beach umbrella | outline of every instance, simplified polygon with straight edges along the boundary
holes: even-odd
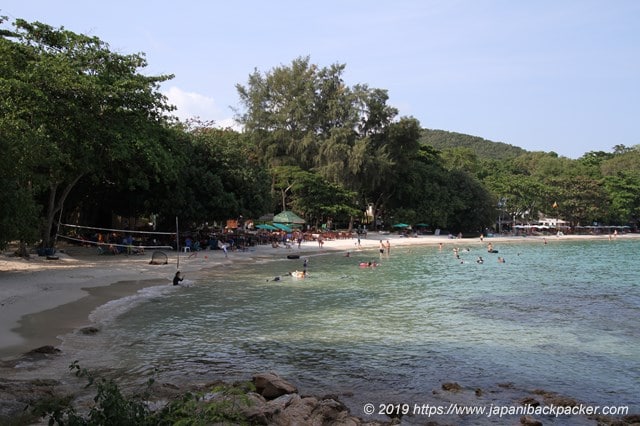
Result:
[[[404,228],[409,227],[409,225],[404,223],[396,223],[398,224],[394,224],[393,227],[398,228]]]
[[[274,231],[279,229],[275,227],[275,226],[267,224],[256,225],[257,230],[258,229],[269,230]]]
[[[292,232],[292,229],[289,227],[281,223],[274,223],[274,225],[273,226],[280,230],[287,232]]]
[[[291,211],[283,211],[273,217],[273,223],[296,224],[305,224],[305,220],[300,217]]]
[[[414,226],[418,227],[429,227],[429,224],[423,223],[419,223]]]

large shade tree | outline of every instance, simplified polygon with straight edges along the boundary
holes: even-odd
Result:
[[[264,163],[270,168],[281,166],[294,166],[306,171],[315,173],[327,181],[354,193],[353,207],[358,202],[368,202],[372,198],[378,198],[379,186],[391,170],[394,164],[384,138],[388,135],[388,129],[397,114],[397,110],[387,104],[388,96],[385,90],[370,88],[366,85],[347,86],[342,77],[346,65],[337,64],[324,68],[311,64],[308,57],[295,59],[290,66],[280,66],[264,74],[256,71],[250,75],[246,86],[237,85],[242,108],[236,117],[258,148]]]
[[[210,123],[193,122],[188,130],[186,143],[182,147],[188,160],[179,171],[175,187],[170,189],[166,197],[158,199],[154,211],[162,211],[165,217],[179,216],[183,222],[194,226],[205,222],[220,221],[240,216],[249,217],[256,217],[268,210],[271,205],[271,198],[269,190],[269,178],[265,168],[261,166],[251,144],[244,135],[234,130],[213,128]]]
[[[170,153],[156,142],[172,108],[158,89],[159,84],[172,76],[146,76],[139,71],[147,65],[143,54],[125,55],[113,52],[102,40],[37,22],[31,23],[17,19],[12,30],[4,29],[0,38],[1,67],[0,90],[2,94],[0,132],[4,151],[11,152],[20,170],[13,181],[19,194],[29,193],[42,207],[43,215],[41,230],[43,245],[50,246],[55,217],[62,209],[69,194],[83,178],[108,177],[112,171],[126,169],[130,185],[134,187],[171,171]]]

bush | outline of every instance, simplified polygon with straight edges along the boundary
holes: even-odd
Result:
[[[69,366],[76,376],[87,378],[87,387],[95,386],[97,393],[93,399],[94,403],[86,416],[77,413],[73,407],[71,397],[53,398],[39,401],[32,409],[33,414],[43,418],[48,417],[48,425],[73,426],[113,426],[177,425],[188,426],[210,425],[214,423],[231,422],[238,424],[248,424],[241,410],[241,406],[249,406],[250,402],[247,392],[256,390],[251,382],[217,386],[207,393],[197,393],[187,392],[157,412],[152,412],[147,404],[154,379],[148,380],[146,392],[141,395],[128,397],[124,396],[115,380],[96,376],[85,369],[79,367],[77,360]]]

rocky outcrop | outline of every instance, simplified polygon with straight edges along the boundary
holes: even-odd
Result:
[[[273,372],[256,374],[252,377],[257,392],[249,395],[251,403],[244,413],[252,423],[268,425],[294,425],[298,424],[311,425],[324,425],[328,424],[349,426],[366,425],[380,425],[384,423],[365,423],[359,418],[351,415],[349,409],[333,396],[319,397],[299,395],[296,387]]]
[[[257,394],[253,394],[251,406],[246,410],[245,414],[250,422],[255,424],[283,426],[298,425],[320,426],[325,425],[343,426],[388,425],[394,423],[365,422],[361,419],[350,414],[348,408],[337,400],[330,397],[319,398],[310,396],[301,396],[296,393],[282,395],[274,400],[268,400]]]
[[[287,394],[297,393],[297,388],[293,385],[274,373],[269,372],[267,373],[261,373],[253,375],[253,382],[256,388],[256,392],[268,400],[274,399]]]
[[[20,381],[0,378],[0,424],[6,424],[10,421],[14,424],[20,424],[19,420],[24,421],[24,424],[28,424],[34,419],[27,409],[38,401],[49,400],[56,397],[56,388],[60,383],[53,380],[31,380],[27,381],[19,380]]]

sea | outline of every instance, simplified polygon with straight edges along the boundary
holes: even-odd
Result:
[[[92,336],[76,332],[64,337],[63,350],[74,354],[84,368],[117,370],[121,377],[157,377],[164,382],[248,381],[255,372],[273,371],[297,386],[302,395],[336,395],[354,414],[368,420],[388,420],[387,414],[402,411],[402,424],[424,424],[431,420],[454,424],[516,424],[520,415],[451,414],[450,407],[483,407],[487,410],[519,406],[529,397],[544,403],[544,394],[568,397],[588,406],[628,408],[629,413],[640,413],[640,240],[621,237],[614,240],[580,241],[550,237],[547,244],[539,239],[494,243],[495,253],[488,253],[484,245],[447,240],[443,248],[433,245],[392,247],[388,256],[369,250],[322,254],[211,269],[187,278],[182,286],[154,286],[97,308],[90,317],[100,332]],[[535,417],[547,424],[595,424],[585,416],[548,414]],[[289,272],[302,269],[304,257],[308,262],[306,279],[290,277]],[[360,263],[379,262],[378,267],[362,267]],[[442,388],[455,383],[453,392]]]

